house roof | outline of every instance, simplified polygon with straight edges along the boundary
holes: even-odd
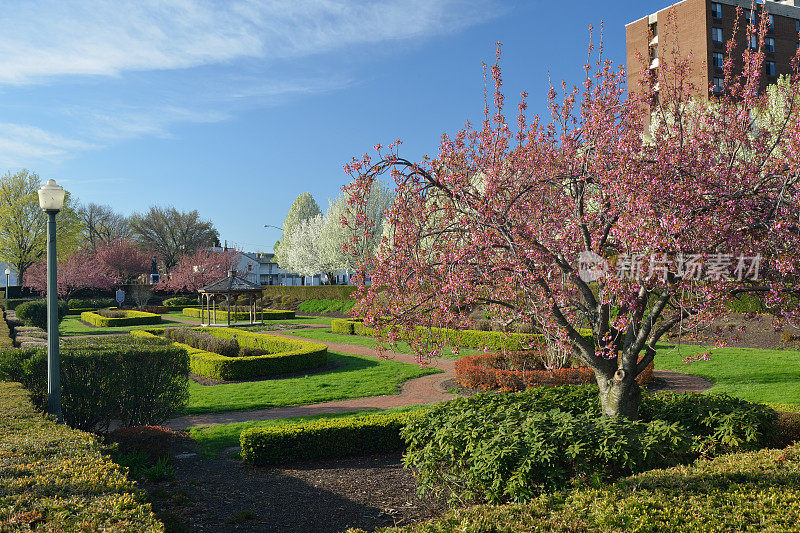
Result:
[[[214,282],[199,289],[198,292],[203,293],[240,293],[261,292],[262,288],[258,285],[251,282],[244,278],[237,276],[235,270],[230,270],[226,278]]]

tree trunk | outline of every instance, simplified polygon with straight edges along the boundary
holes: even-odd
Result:
[[[641,402],[641,391],[638,384],[632,375],[626,375],[625,370],[619,369],[612,376],[596,371],[596,379],[600,389],[601,407],[603,414],[610,416],[622,416],[631,420],[638,420],[639,416],[638,410]]]

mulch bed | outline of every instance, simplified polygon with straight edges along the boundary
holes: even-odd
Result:
[[[281,468],[253,468],[233,459],[204,459],[197,455],[174,459],[176,474],[172,480],[157,483],[141,482],[156,513],[170,531],[212,531],[225,533],[242,531],[339,532],[354,526],[368,530],[384,526],[405,524],[436,517],[447,507],[429,498],[420,499],[417,495],[417,485],[412,473],[401,466],[399,453],[298,463]]]

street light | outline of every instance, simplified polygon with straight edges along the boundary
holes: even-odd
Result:
[[[62,420],[61,405],[60,365],[58,320],[57,287],[56,238],[56,215],[63,207],[65,191],[51,179],[38,190],[40,208],[48,214],[47,231],[47,280],[48,340],[48,413],[52,414],[60,421]]]
[[[8,291],[9,283],[10,269],[6,267],[5,272],[6,277],[5,292],[5,298],[7,299],[9,298]]]

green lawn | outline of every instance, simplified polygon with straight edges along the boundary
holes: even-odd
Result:
[[[169,319],[169,315],[162,315],[162,323],[158,325],[124,326],[118,327],[95,327],[87,325],[81,322],[79,316],[69,316],[65,317],[59,326],[59,331],[61,336],[89,335],[99,335],[119,333],[126,333],[134,329],[144,329],[157,327],[188,326],[188,324]]]
[[[327,414],[304,417],[295,417],[291,418],[226,424],[197,428],[190,428],[189,433],[199,444],[201,453],[206,456],[215,456],[227,448],[239,446],[239,436],[243,430],[253,427],[264,427],[284,425],[323,418],[339,418],[359,416],[374,412],[400,412],[423,409],[429,406],[409,406],[388,409],[383,411],[374,409],[335,414]]]
[[[205,413],[262,409],[319,403],[329,401],[397,393],[402,382],[409,379],[440,372],[441,370],[388,360],[329,351],[328,358],[335,368],[296,377],[249,382],[205,386],[190,382],[190,396],[187,411],[191,413]]]
[[[299,330],[288,332],[292,335],[322,342],[335,342],[371,348],[376,347],[377,342],[373,337],[332,333],[330,329],[316,329],[310,330]],[[447,358],[458,357],[465,355],[470,355],[481,352],[482,350],[471,349],[467,348],[461,348],[458,356],[454,355],[448,347],[443,350],[442,356]],[[397,345],[396,352],[408,354],[412,353],[409,344],[402,342]]]
[[[682,345],[679,352],[675,347],[662,346],[655,360],[657,370],[669,370],[697,375],[715,382],[710,392],[725,393],[750,401],[775,404],[800,405],[800,351],[786,350],[771,350],[731,347],[713,349],[710,360],[690,363],[684,363],[681,358],[703,352],[711,348],[705,347]]]

